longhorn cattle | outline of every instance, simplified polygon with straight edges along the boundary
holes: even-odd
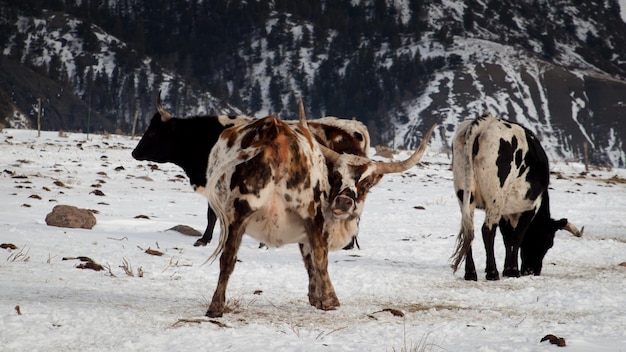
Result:
[[[240,115],[230,116],[196,116],[188,118],[176,118],[163,108],[159,94],[157,98],[157,110],[144,134],[131,155],[137,160],[144,160],[162,163],[173,163],[182,168],[188,177],[194,191],[202,193],[206,185],[206,171],[210,151],[225,128],[252,122],[254,118]],[[360,121],[340,119],[333,117],[326,117],[309,121],[309,128],[318,142],[338,152],[366,156],[370,146],[370,138],[366,127]],[[205,246],[211,241],[216,219],[215,212],[208,206],[207,215],[207,226],[202,237],[195,242],[193,246]],[[351,249],[356,242],[356,236],[346,248]]]
[[[225,303],[225,294],[229,278],[234,269],[237,254],[244,232],[270,246],[280,246],[298,242],[309,278],[308,296],[310,304],[321,310],[331,310],[340,306],[327,270],[328,251],[342,248],[357,233],[357,219],[361,214],[366,196],[370,188],[379,182],[384,174],[407,170],[419,162],[434,127],[427,133],[420,146],[409,159],[401,162],[374,162],[365,157],[348,154],[340,154],[316,142],[309,129],[301,105],[299,123],[294,125],[283,122],[273,115],[248,124],[225,129],[210,154],[205,195],[220,221],[221,229],[219,242],[209,261],[220,256],[220,273],[216,289],[206,315],[210,317],[222,316]]]
[[[485,209],[485,219],[481,229],[486,253],[486,280],[499,280],[494,253],[494,242],[496,230],[499,225],[504,241],[506,251],[503,275],[507,277],[519,277],[518,254],[521,247],[522,275],[541,275],[543,257],[552,246],[556,230],[564,229],[577,236],[582,236],[583,230],[579,231],[566,219],[555,220],[551,218],[548,190],[549,176],[549,164],[545,152],[532,132],[518,124],[497,118],[490,114],[486,114],[476,119],[462,122],[453,140],[453,174],[455,190],[462,213],[462,224],[453,258],[454,272],[465,258],[465,280],[477,280],[471,245],[474,235],[474,208]]]

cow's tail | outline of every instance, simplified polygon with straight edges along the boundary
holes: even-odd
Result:
[[[241,162],[246,162],[257,154],[252,153],[246,160],[230,160],[217,165],[211,165],[211,157],[208,168],[212,171],[207,173],[207,183],[205,191],[209,205],[216,215],[219,220],[220,226],[220,238],[214,251],[203,264],[209,263],[213,263],[224,250],[229,233],[227,205],[228,199],[224,198],[230,193],[226,185],[225,180],[221,180],[227,176],[222,170],[230,168],[233,164]],[[215,147],[211,153],[217,152]]]
[[[475,183],[472,150],[473,143],[472,138],[472,126],[471,124],[464,134],[465,139],[463,147],[462,160],[464,180],[462,205],[461,206],[462,220],[461,229],[458,235],[457,240],[456,248],[452,256],[452,267],[455,273],[459,266],[471,249],[471,245],[474,238],[474,214],[472,206],[472,190]]]
[[[228,226],[226,222],[227,214],[224,205],[224,200],[219,198],[222,194],[217,187],[220,187],[217,182],[224,176],[221,172],[216,174],[212,174],[207,180],[206,192],[209,205],[215,213],[220,224],[220,236],[216,247],[211,255],[205,262],[213,263],[217,257],[221,254],[225,246],[228,235]],[[220,170],[220,168],[216,168],[215,170]]]

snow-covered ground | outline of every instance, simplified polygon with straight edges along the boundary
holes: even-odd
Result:
[[[332,252],[328,268],[342,306],[336,311],[319,311],[307,304],[307,275],[295,244],[276,249],[258,249],[255,241],[245,236],[227,292],[227,305],[233,311],[211,321],[204,316],[217,282],[218,263],[204,264],[214,247],[193,248],[194,238],[166,230],[181,223],[203,231],[206,224],[206,200],[192,191],[178,166],[159,164],[155,170],[149,163],[135,161],[129,154],[138,141],[125,137],[44,132],[38,139],[36,131],[5,129],[0,135],[0,243],[16,244],[17,250],[0,249],[0,351],[171,351],[175,350],[204,351],[548,351],[560,348],[539,340],[549,333],[565,339],[568,351],[626,351],[626,255],[626,169],[594,170],[583,176],[583,165],[552,162],[552,215],[556,218],[566,217],[579,227],[585,225],[585,236],[577,239],[566,232],[557,233],[554,248],[546,255],[542,276],[474,282],[463,281],[461,272],[453,274],[448,264],[460,222],[447,155],[429,151],[423,158],[424,163],[402,174],[388,175],[370,192],[361,221],[360,250]],[[59,203],[97,210],[97,225],[91,230],[48,227],[43,218]],[[86,256],[107,268],[102,271],[76,268],[81,262],[62,258]],[[484,252],[478,235],[474,251],[478,270],[484,269]],[[496,254],[500,270],[504,259],[502,244],[498,238]],[[162,257],[146,254],[148,248],[162,252]],[[483,216],[478,212],[477,227]]]

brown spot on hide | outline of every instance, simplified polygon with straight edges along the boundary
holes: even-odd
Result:
[[[292,157],[291,163],[287,166],[289,167],[288,171],[287,188],[291,189],[296,188],[303,186],[306,188],[310,187],[309,170],[309,165],[307,164],[308,158],[300,153],[300,149],[296,145],[292,145],[291,151]]]
[[[282,177],[283,169],[285,165],[290,165],[290,146],[290,142],[289,138],[285,135],[279,133],[271,143],[265,147],[265,153],[268,160],[272,165],[273,169],[277,171],[276,178],[277,183]]]
[[[361,142],[365,139],[361,133],[357,132],[350,133],[339,127],[331,125],[324,125],[310,121],[311,126],[316,128],[319,132],[314,135],[317,142],[329,148],[341,153],[346,153],[361,156],[366,156],[366,151],[361,150]]]
[[[236,199],[233,204],[236,216],[235,218],[239,219],[243,219],[252,212],[249,204],[246,200]]]
[[[270,145],[285,128],[286,124],[278,119],[273,115],[257,120],[249,125],[242,131],[243,135],[241,139],[241,146],[243,150],[251,147],[264,147]]]
[[[237,165],[234,172],[231,177],[230,186],[231,191],[238,187],[241,194],[253,194],[258,195],[260,190],[264,188],[271,179],[272,176],[270,167],[266,161],[264,155],[260,154],[245,162]]]
[[[246,151],[242,151],[237,155],[237,159],[240,160],[245,160],[249,158],[251,154]]]
[[[308,214],[310,218],[314,217],[316,212],[316,204],[314,202],[310,202],[308,208]]]
[[[242,149],[246,149],[250,147],[257,136],[258,135],[256,130],[246,130],[241,139],[241,145]]]
[[[232,148],[235,143],[238,136],[238,134],[236,130],[232,128],[228,128],[230,129],[225,129],[222,133],[220,138],[226,139],[228,148]]]
[[[320,182],[318,181],[315,186],[313,191],[313,195],[315,203],[320,203],[321,201],[321,197],[326,194],[323,193],[326,193],[321,190]]]

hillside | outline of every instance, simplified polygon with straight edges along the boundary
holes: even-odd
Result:
[[[162,89],[166,105],[177,115],[229,113],[245,113],[261,117],[275,111],[286,117],[294,116],[296,97],[302,96],[311,116],[332,115],[362,120],[369,127],[373,143],[410,148],[433,121],[443,122],[444,131],[436,141],[443,149],[459,121],[489,109],[505,118],[519,121],[537,133],[553,159],[581,161],[585,142],[593,164],[625,167],[626,126],[619,123],[626,113],[626,29],[617,1],[554,1],[436,0],[290,1],[274,0],[214,2],[196,0],[116,2],[98,2],[29,0],[17,3],[0,0],[0,45],[4,58],[13,64],[0,66],[0,115],[11,121],[15,110],[31,120],[33,100],[42,95],[50,129],[86,130],[88,118],[92,129],[129,132],[135,115],[139,115],[139,131],[153,114],[155,94]],[[27,70],[40,78],[21,79],[15,75]],[[48,84],[32,82],[56,82],[55,88],[40,88]],[[67,103],[54,100],[56,96],[66,97]],[[59,104],[77,106],[57,108]]]

